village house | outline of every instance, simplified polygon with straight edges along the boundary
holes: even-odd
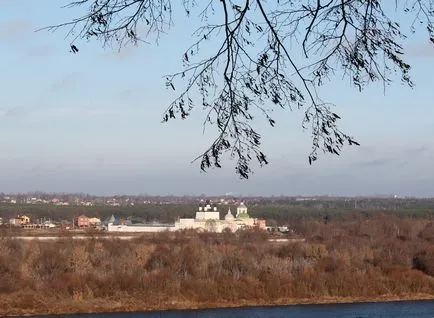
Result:
[[[76,220],[76,224],[78,228],[87,228],[91,225],[89,223],[89,219],[88,217],[84,215],[80,215]]]
[[[88,221],[90,227],[96,227],[100,225],[101,224],[101,220],[99,218],[93,217],[91,218],[89,218]]]
[[[17,219],[18,220],[18,224],[22,226],[23,225],[29,224],[30,222],[30,217],[25,215],[21,215],[23,216],[18,216]]]

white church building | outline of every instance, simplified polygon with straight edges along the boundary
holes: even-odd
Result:
[[[194,229],[203,231],[220,232],[227,230],[234,232],[241,228],[257,226],[265,228],[265,222],[251,217],[248,214],[246,205],[242,202],[237,208],[236,215],[234,216],[229,208],[223,219],[220,219],[220,213],[217,209],[217,207],[212,208],[210,204],[206,204],[203,208],[201,205],[195,215],[195,218],[181,218],[173,224],[140,224],[116,225],[112,222],[107,225],[107,230],[110,232],[151,232],[174,231],[188,229]]]

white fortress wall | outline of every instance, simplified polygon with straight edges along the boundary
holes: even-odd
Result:
[[[195,219],[191,218],[182,218],[175,222],[174,230],[187,229],[191,229],[195,227]]]
[[[196,220],[219,220],[220,218],[220,213],[216,211],[211,212],[205,211],[207,212],[196,212]]]
[[[166,225],[156,226],[148,225],[150,226],[142,225],[118,225],[108,224],[107,231],[110,232],[143,232],[141,233],[149,232],[149,233],[153,232],[157,232],[172,231],[176,230],[174,226]]]

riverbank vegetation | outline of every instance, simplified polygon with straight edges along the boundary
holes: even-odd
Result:
[[[270,242],[267,234],[256,229],[222,234],[187,232],[154,234],[130,240],[100,240],[93,238],[83,241],[68,239],[56,241],[18,241],[6,236],[0,238],[0,314],[47,313],[163,309],[246,305],[387,299],[434,298],[434,222],[431,218],[419,219],[401,218],[389,215],[366,218],[362,216],[349,215],[341,220],[332,220],[327,224],[313,219],[294,222],[293,227],[306,238],[306,242]]]

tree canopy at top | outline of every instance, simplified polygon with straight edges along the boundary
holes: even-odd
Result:
[[[260,111],[272,127],[276,124],[270,113],[274,107],[289,109],[302,109],[304,113],[303,127],[312,133],[312,150],[308,157],[309,164],[318,159],[320,150],[338,156],[344,144],[359,145],[351,136],[340,130],[337,124],[340,117],[331,111],[332,104],[323,100],[317,93],[317,88],[330,80],[333,75],[340,74],[349,79],[352,85],[360,91],[369,84],[377,82],[383,85],[390,84],[397,72],[405,84],[411,87],[410,66],[404,59],[403,41],[408,33],[416,32],[421,25],[426,29],[429,40],[434,44],[434,0],[398,0],[392,1],[370,0],[209,0],[76,0],[65,6],[83,8],[83,14],[64,23],[44,28],[51,30],[67,28],[72,53],[79,53],[78,40],[98,38],[105,45],[116,44],[122,46],[144,41],[167,32],[174,24],[173,18],[176,10],[183,10],[186,16],[199,15],[202,22],[192,36],[192,43],[186,47],[180,70],[166,76],[166,86],[174,91],[180,81],[184,81],[184,86],[162,116],[164,122],[177,118],[187,118],[196,105],[201,105],[206,111],[205,123],[217,128],[216,140],[197,159],[201,159],[201,169],[206,170],[212,166],[221,167],[222,154],[227,153],[236,160],[236,172],[243,178],[248,178],[252,171],[251,162],[256,159],[261,165],[268,163],[266,155],[261,151],[261,135],[252,127],[253,113]],[[211,54],[204,54],[202,49],[211,43],[217,47]],[[409,18],[412,22],[408,27],[403,26]]]

